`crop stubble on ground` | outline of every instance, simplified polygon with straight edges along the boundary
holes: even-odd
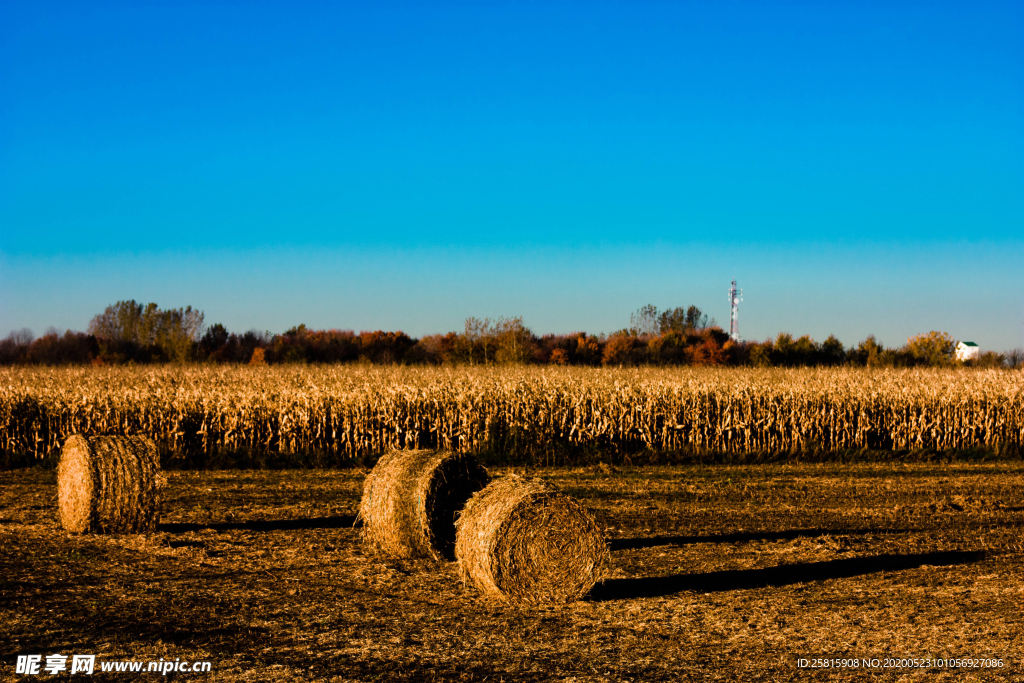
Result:
[[[337,680],[597,681],[716,680],[730,681],[827,680],[1015,680],[1024,674],[1024,554],[1024,466],[1019,462],[933,465],[806,465],[550,469],[531,471],[561,486],[592,509],[613,546],[614,576],[582,602],[554,608],[509,608],[486,603],[460,582],[452,566],[418,562],[386,562],[364,554],[353,524],[364,471],[170,471],[160,531],[147,536],[69,536],[56,523],[55,473],[38,470],[0,471],[0,679],[13,678],[16,654],[96,654],[99,658],[212,660],[215,680]],[[799,657],[922,658],[931,656],[1003,658],[1004,669],[977,671],[890,669],[800,670]]]

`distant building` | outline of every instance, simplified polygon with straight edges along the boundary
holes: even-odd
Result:
[[[979,354],[979,346],[975,342],[967,341],[959,341],[956,346],[955,353],[957,361],[965,361],[978,358]]]

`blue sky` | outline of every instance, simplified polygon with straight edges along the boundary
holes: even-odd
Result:
[[[1019,3],[87,3],[8,2],[0,5],[0,336],[21,327],[86,329],[90,317],[120,298],[156,302],[164,307],[192,305],[232,330],[289,328],[402,329],[414,335],[459,329],[467,316],[522,316],[534,332],[611,331],[628,325],[630,312],[649,302],[661,308],[694,303],[727,325],[727,286],[735,276],[745,293],[740,316],[743,337],[762,339],[784,330],[821,339],[834,332],[849,346],[872,333],[891,346],[934,328],[997,350],[1024,346],[1024,10]]]

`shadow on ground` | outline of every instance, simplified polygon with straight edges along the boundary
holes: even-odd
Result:
[[[257,520],[242,522],[225,522],[204,524],[194,523],[164,523],[158,525],[158,530],[169,533],[183,533],[207,530],[226,531],[230,530],[269,531],[301,530],[343,528],[350,528],[354,526],[356,519],[354,515],[327,517],[279,520]]]
[[[683,574],[661,577],[618,579],[609,580],[593,588],[587,599],[597,602],[615,600],[662,597],[686,591],[707,593],[780,586],[839,578],[847,578],[880,572],[912,569],[926,565],[937,566],[961,565],[979,561],[986,556],[983,551],[949,551],[903,555],[883,555],[801,564],[793,564],[761,569],[724,571],[695,574]]]
[[[856,535],[874,535],[912,533],[920,530],[914,529],[856,529],[850,530],[814,528],[808,529],[773,532],[762,531],[698,536],[668,536],[637,538],[615,539],[610,542],[611,551],[649,548],[670,545],[684,545],[702,543],[725,543],[746,542],[760,540],[791,540],[802,537],[812,538],[829,535],[833,536]]]

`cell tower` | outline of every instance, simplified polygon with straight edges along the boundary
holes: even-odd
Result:
[[[730,322],[730,331],[729,335],[732,340],[736,342],[740,341],[738,321],[738,305],[742,300],[742,289],[737,289],[736,280],[733,278],[729,292],[729,297],[731,309]]]

